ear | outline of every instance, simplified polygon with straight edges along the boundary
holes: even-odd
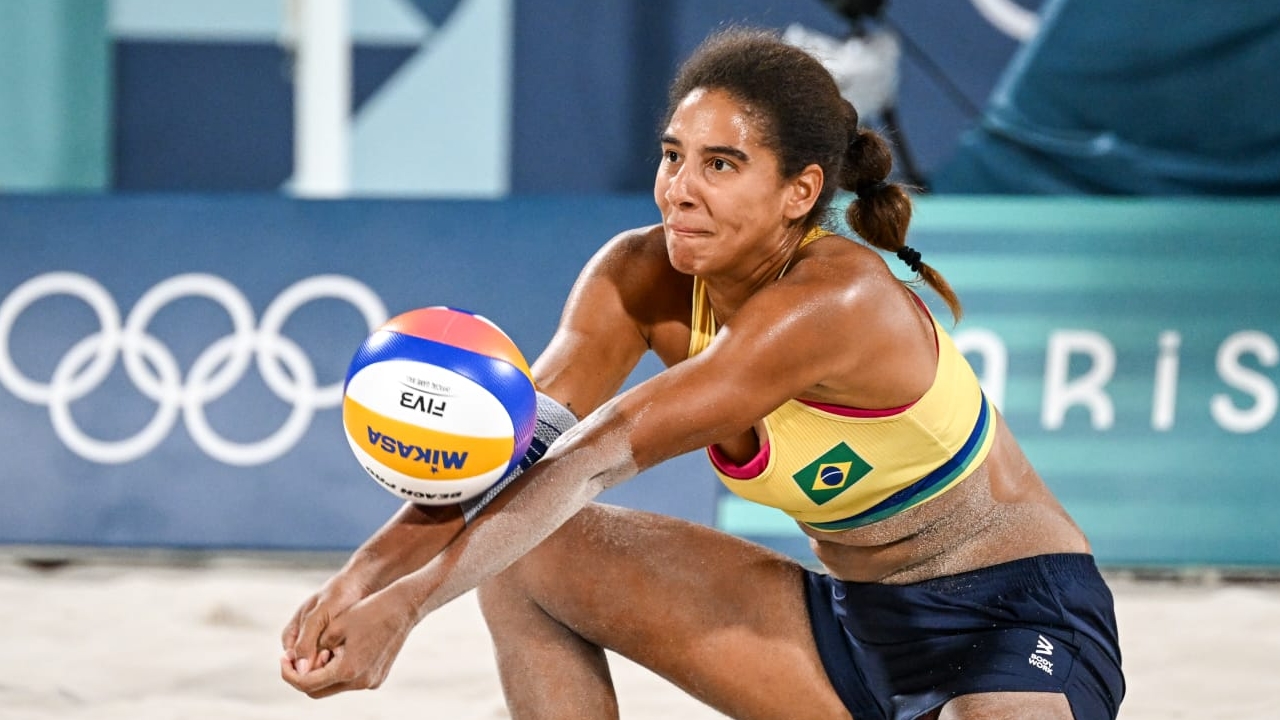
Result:
[[[822,168],[816,164],[811,164],[804,169],[787,183],[788,193],[784,208],[784,215],[790,220],[795,221],[807,216],[816,202],[824,186],[824,174]]]

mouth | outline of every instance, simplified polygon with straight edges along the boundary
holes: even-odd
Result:
[[[706,236],[712,233],[709,231],[694,227],[672,223],[666,223],[665,226],[668,233],[672,235],[687,237]]]

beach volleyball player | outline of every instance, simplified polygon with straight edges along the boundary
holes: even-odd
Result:
[[[381,684],[412,627],[441,605],[477,586],[512,718],[611,718],[619,714],[603,650],[617,651],[734,718],[1017,718],[1097,720],[1115,717],[1124,690],[1111,595],[1095,566],[1086,539],[1036,473],[943,328],[909,287],[896,279],[880,251],[897,256],[959,315],[959,303],[946,283],[904,240],[912,205],[905,190],[889,181],[890,153],[880,136],[858,126],[857,115],[819,63],[764,31],[730,28],[708,38],[681,68],[671,87],[653,191],[662,222],[614,236],[586,266],[568,298],[559,328],[532,368],[546,417],[558,407],[573,425],[528,470],[480,508],[404,506],[300,609],[284,630],[281,672],[286,682],[314,697]],[[696,523],[591,502],[597,493],[669,458],[702,448],[728,490],[791,515],[811,538],[820,570]],[[837,186],[857,194],[845,214],[858,239],[830,233],[828,212]],[[618,390],[643,354],[652,350],[668,369],[620,394]]]

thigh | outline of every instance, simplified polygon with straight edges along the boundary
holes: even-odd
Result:
[[[711,528],[670,517],[593,503],[496,579],[494,592],[522,592],[554,619],[584,639],[640,663],[732,718],[837,718],[849,716],[828,681],[812,635],[805,598],[803,568],[789,558]]]
[[[998,692],[960,696],[948,702],[938,716],[938,720],[1024,720],[1031,717],[1040,720],[1073,720],[1073,715],[1065,695],[1058,693],[1032,692]]]

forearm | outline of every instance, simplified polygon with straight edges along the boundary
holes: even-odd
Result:
[[[537,399],[537,416],[533,438],[521,462],[508,474],[482,495],[459,506],[424,506],[407,504],[353,554],[343,571],[344,578],[360,583],[370,592],[379,591],[408,574],[421,568],[440,553],[462,530],[465,524],[472,521],[525,471],[542,458],[556,439],[576,423],[576,416],[553,399],[539,392]]]
[[[430,507],[406,503],[386,523],[355,550],[342,569],[341,575],[366,587],[370,593],[384,588],[400,578],[424,566],[450,543],[463,529],[464,523],[461,511],[455,506]]]
[[[523,458],[515,468],[480,496],[461,504],[464,520],[469,523],[479,516],[480,512],[493,501],[524,472],[544,457],[553,443],[577,423],[577,417],[557,400],[539,391],[537,395],[537,413],[533,436]]]
[[[616,431],[602,437],[597,430],[606,423],[595,418],[576,427],[553,446],[545,458],[480,515],[438,556],[420,570],[400,580],[389,589],[419,619],[505,569],[561,526],[604,489],[633,476],[638,472],[623,432]]]

